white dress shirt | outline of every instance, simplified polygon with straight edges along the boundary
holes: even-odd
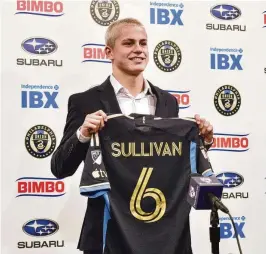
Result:
[[[142,114],[153,115],[155,114],[157,98],[156,97],[152,92],[151,88],[147,80],[144,79],[144,87],[143,91],[136,96],[135,97],[130,94],[129,91],[118,82],[112,74],[110,77],[110,81],[114,89],[115,94],[120,108],[123,114],[125,115],[129,115],[132,113]],[[80,142],[84,143],[89,141],[90,139],[89,137],[85,137],[80,133],[80,129],[78,129],[77,132],[77,136]]]

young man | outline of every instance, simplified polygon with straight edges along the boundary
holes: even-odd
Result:
[[[112,75],[107,78],[101,85],[94,87],[84,92],[70,96],[68,104],[68,114],[63,137],[60,144],[52,157],[51,164],[52,173],[58,178],[62,178],[70,176],[74,174],[78,167],[85,158],[88,148],[91,134],[104,127],[107,117],[106,113],[122,113],[127,115],[133,113],[155,115],[159,117],[178,117],[178,107],[177,100],[173,96],[148,82],[143,76],[143,72],[148,64],[149,56],[147,42],[147,35],[145,29],[141,23],[135,19],[127,18],[115,22],[110,25],[107,30],[105,39],[106,43],[105,53],[112,62]],[[102,254],[102,217],[104,202],[100,199],[88,199],[88,204],[81,232],[78,248],[86,254]],[[195,115],[201,133],[207,147],[211,144],[213,137],[213,127],[209,122],[197,115]]]

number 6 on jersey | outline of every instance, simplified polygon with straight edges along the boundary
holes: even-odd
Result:
[[[146,188],[148,182],[154,168],[150,168],[144,167],[139,178],[131,198],[130,203],[130,210],[132,214],[136,219],[141,220],[147,223],[149,223],[157,221],[161,219],[165,212],[166,208],[166,200],[164,194],[159,189],[153,188]],[[150,197],[154,199],[156,203],[156,206],[153,212],[144,212],[141,207],[141,202],[142,198],[147,198],[145,197]]]

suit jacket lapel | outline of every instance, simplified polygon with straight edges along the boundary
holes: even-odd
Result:
[[[104,112],[108,114],[113,114],[122,113],[122,112],[120,108],[112,85],[111,84],[109,77],[98,87],[98,91],[100,92],[100,100],[103,105],[104,109]]]
[[[167,101],[162,91],[157,87],[153,85],[149,82],[152,92],[154,93],[157,99],[155,115],[159,117],[166,117],[168,116]]]

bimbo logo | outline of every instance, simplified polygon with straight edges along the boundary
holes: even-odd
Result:
[[[63,181],[55,178],[49,178],[29,177],[23,177],[16,180],[17,184],[17,196],[15,197],[27,196],[48,197],[56,197],[63,196],[65,193],[65,185]]]
[[[85,44],[81,47],[83,47],[83,61],[81,62],[94,62],[107,63],[111,63],[111,62],[107,57],[104,50],[105,46],[104,44],[100,44],[88,43],[89,44]]]
[[[26,0],[17,0],[17,12],[14,14],[22,14],[37,15],[41,16],[58,17],[64,15],[63,10],[63,3],[59,1],[44,1]]]
[[[178,101],[179,109],[186,109],[190,107],[191,106],[190,101],[190,90],[184,91],[176,91],[168,90],[168,92],[174,96],[177,100]]]
[[[249,142],[248,135],[250,134],[234,134],[218,133],[214,133],[214,141],[212,147],[208,150],[211,151],[218,151],[237,152],[244,152],[249,150]]]

